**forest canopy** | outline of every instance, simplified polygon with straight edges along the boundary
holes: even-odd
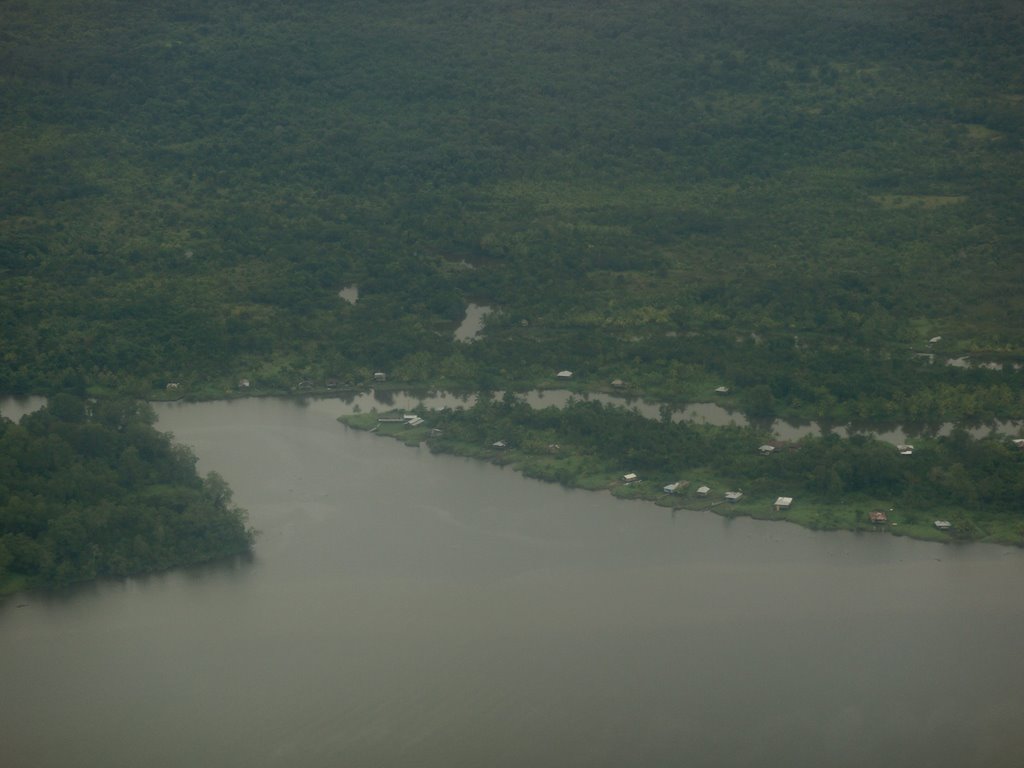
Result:
[[[749,412],[870,420],[972,420],[1023,416],[1024,306],[1021,216],[1024,112],[1024,9],[1006,0],[758,0],[543,3],[530,0],[399,0],[365,3],[216,0],[164,3],[4,0],[0,44],[0,391],[156,394],[173,382],[188,396],[221,396],[245,377],[260,391],[288,391],[303,382],[361,386],[378,370],[403,383],[472,389],[534,387],[564,367],[592,388],[622,378],[636,391],[666,400],[696,399],[723,383]],[[482,339],[468,346],[451,336],[470,301],[494,306]],[[359,285],[358,303],[338,299],[347,285]]]
[[[18,424],[0,417],[0,589],[6,584],[56,586],[104,576],[117,577],[163,570],[249,552],[254,533],[245,526],[246,513],[232,504],[230,487],[215,473],[199,478],[193,453],[153,428],[155,418],[149,405],[116,399],[89,403],[70,394],[57,394],[42,410],[23,416]]]

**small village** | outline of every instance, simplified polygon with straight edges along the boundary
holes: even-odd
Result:
[[[557,469],[557,465],[570,463],[569,450],[555,441],[531,448],[501,435],[474,446],[446,439],[444,427],[431,425],[431,413],[394,411],[342,417],[342,421],[354,427],[394,437],[412,445],[425,443],[434,451],[470,456],[504,466],[509,465],[528,476],[596,490],[605,490],[620,498],[644,500],[679,511],[708,511],[727,517],[746,516],[763,519],[788,520],[811,528],[820,527],[892,533],[927,538],[938,536],[956,537],[956,523],[944,516],[937,516],[923,524],[920,519],[906,520],[906,516],[890,504],[859,508],[850,513],[846,523],[836,516],[824,518],[829,523],[821,527],[817,521],[828,514],[832,504],[810,496],[801,502],[791,488],[780,487],[775,496],[766,496],[763,489],[753,496],[738,487],[730,487],[719,478],[696,475],[664,479],[625,468],[618,473],[581,479]],[[757,445],[756,454],[766,461],[800,450],[801,444],[790,441],[770,440]],[[900,443],[891,448],[898,457],[914,457],[915,445]],[[561,370],[554,375],[556,381],[567,382],[573,378],[573,371]],[[1008,441],[1016,450],[1024,450],[1024,438],[1013,438]],[[374,377],[377,382],[386,382],[386,374],[379,372]],[[718,387],[715,394],[727,392],[728,388]],[[932,537],[923,532],[925,527],[933,532]]]

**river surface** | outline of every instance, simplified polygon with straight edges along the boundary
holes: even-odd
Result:
[[[795,526],[680,512],[523,479],[509,470],[417,449],[344,427],[334,419],[347,405],[339,400],[248,399],[231,402],[156,405],[160,426],[195,448],[202,472],[215,469],[229,481],[260,534],[254,559],[142,579],[96,583],[58,595],[20,594],[0,603],[0,761],[5,768],[181,766],[405,767],[842,766],[1024,766],[1024,666],[1019,659],[1024,627],[1024,552],[999,546],[929,544],[877,534],[815,533]]]

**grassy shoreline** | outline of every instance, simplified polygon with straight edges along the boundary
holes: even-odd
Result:
[[[788,510],[777,511],[772,504],[779,494],[744,490],[742,499],[734,503],[725,499],[726,491],[738,490],[729,478],[707,467],[692,467],[675,476],[659,472],[646,473],[633,482],[626,482],[622,465],[585,454],[570,447],[545,443],[546,435],[533,435],[506,446],[450,438],[431,427],[431,412],[419,413],[427,420],[415,427],[401,421],[378,421],[402,418],[397,411],[369,412],[339,416],[338,421],[352,428],[399,440],[409,446],[427,445],[432,452],[467,457],[511,468],[527,477],[585,490],[606,491],[618,498],[643,501],[676,511],[709,511],[727,518],[742,517],[770,521],[785,521],[813,530],[829,530],[874,533],[885,533],[938,543],[980,542],[1019,546],[1024,543],[1019,522],[988,519],[980,522],[967,517],[968,510],[955,506],[929,506],[927,510],[898,507],[892,499],[853,493],[832,501],[812,494],[799,495]],[[961,528],[951,533],[935,529],[934,520],[961,520]],[[875,510],[885,511],[888,518],[884,524],[871,524],[868,513]],[[665,493],[664,486],[680,480],[687,484],[675,493]],[[697,495],[696,489],[705,484],[712,489],[705,498]]]

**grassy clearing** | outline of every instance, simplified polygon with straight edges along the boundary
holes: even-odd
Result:
[[[967,202],[967,196],[957,195],[915,195],[889,194],[871,196],[872,200],[885,208],[896,209],[932,209]]]
[[[596,210],[622,208],[628,203],[651,208],[668,208],[673,209],[684,207],[697,201],[697,196],[693,189],[654,182],[645,184],[634,183],[629,185],[593,183],[582,184],[560,180],[537,180],[532,182],[508,181],[492,186],[491,191],[496,199],[506,201],[526,201],[544,211],[556,211],[565,215],[575,212],[591,213]]]
[[[967,135],[972,139],[981,140],[995,140],[1003,137],[1003,134],[998,131],[989,128],[983,125],[977,124],[966,124]]]

